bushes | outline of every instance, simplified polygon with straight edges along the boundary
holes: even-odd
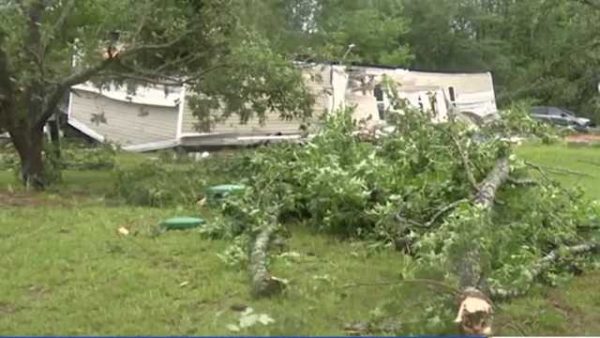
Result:
[[[117,181],[115,189],[115,194],[129,204],[133,205],[162,207],[176,205],[191,205],[198,199],[200,194],[206,183],[206,174],[195,166],[176,166],[159,162],[146,162],[132,169],[117,171]]]
[[[131,205],[160,207],[173,206],[191,206],[200,199],[204,197],[204,189],[210,185],[237,182],[243,173],[243,163],[246,159],[242,156],[221,155],[213,156],[198,162],[184,160],[179,157],[173,157],[163,151],[156,161],[147,161],[133,168],[117,169],[117,181],[112,195]]]
[[[337,117],[331,117],[327,123],[327,127],[306,146],[284,144],[258,150],[249,161],[249,170],[252,176],[247,180],[254,190],[248,192],[247,203],[266,202],[265,208],[271,203],[278,204],[279,220],[284,222],[291,217],[300,218],[309,226],[325,231],[346,236],[373,237],[396,222],[389,219],[394,213],[417,223],[426,223],[439,207],[468,196],[470,189],[463,164],[456,159],[460,157],[459,147],[454,144],[454,135],[468,132],[452,124],[430,124],[422,115],[412,114],[398,117],[397,128],[391,137],[386,137],[377,143],[362,142],[352,135],[356,127],[350,113],[346,112]],[[472,154],[473,174],[477,180],[481,180],[494,163],[501,141],[496,140],[484,146],[475,144],[466,137],[459,137],[460,149]]]
[[[115,165],[116,150],[111,145],[101,145],[94,147],[86,147],[82,145],[74,144],[68,144],[65,146],[61,147],[61,156],[60,160],[63,169],[80,170],[112,169]]]

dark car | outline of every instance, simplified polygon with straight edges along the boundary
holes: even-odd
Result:
[[[572,112],[563,108],[544,106],[536,106],[531,108],[531,116],[537,120],[550,123],[561,126],[570,127],[579,131],[587,131],[592,125],[590,119],[578,117]]]

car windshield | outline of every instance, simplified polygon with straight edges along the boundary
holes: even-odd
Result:
[[[545,107],[532,107],[531,109],[531,113],[536,114],[544,115],[547,114],[547,108]]]

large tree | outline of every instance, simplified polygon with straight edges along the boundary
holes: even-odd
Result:
[[[54,114],[73,85],[89,81],[102,85],[108,82],[120,84],[160,83],[179,84],[185,81],[197,92],[201,91],[218,99],[218,104],[227,107],[229,114],[239,113],[246,119],[250,113],[264,114],[269,108],[284,111],[293,116],[302,116],[310,113],[310,97],[302,88],[300,75],[290,70],[291,65],[269,49],[269,44],[250,27],[245,26],[242,3],[230,0],[175,0],[171,1],[151,0],[5,0],[0,5],[0,130],[7,130],[20,158],[22,179],[26,185],[42,189],[47,183],[44,177],[43,128],[50,117]],[[268,75],[285,68],[287,77]],[[290,95],[298,94],[299,99],[289,100],[286,94],[289,88]],[[248,106],[239,102],[250,102],[255,109],[249,112]],[[214,76],[215,69],[220,71],[220,76]],[[260,64],[252,59],[260,56]]]
[[[263,32],[278,50],[300,60],[333,61],[331,62],[352,61],[363,63],[398,65],[408,65],[411,55],[406,36],[408,27],[401,0],[249,0],[243,2],[247,5],[248,20],[252,21],[254,26]]]
[[[600,11],[594,9],[599,3],[594,0],[535,0],[525,1],[503,0],[402,0],[405,6],[405,15],[410,19],[409,30],[407,35],[411,48],[415,55],[413,68],[437,71],[492,71],[500,104],[505,105],[515,100],[531,99],[536,103],[563,106],[595,118],[600,122],[600,112],[599,97],[596,89],[599,78],[600,64],[600,53],[597,33],[600,29]]]

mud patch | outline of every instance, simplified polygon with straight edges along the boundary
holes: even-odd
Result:
[[[4,302],[0,302],[0,315],[6,315],[13,314],[19,311],[20,309],[21,308],[16,305]]]
[[[0,207],[33,207],[40,206],[53,205],[68,206],[69,204],[65,201],[61,199],[52,199],[47,197],[40,194],[24,192],[14,192],[0,191]]]

